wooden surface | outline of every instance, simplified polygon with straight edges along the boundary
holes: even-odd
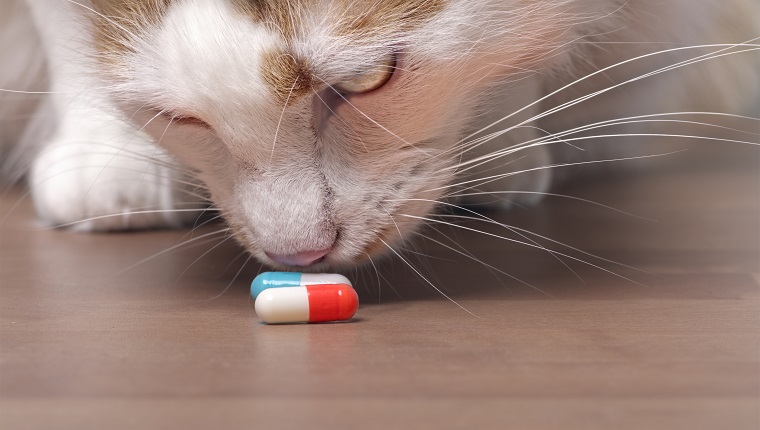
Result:
[[[124,234],[86,235],[43,229],[34,222],[28,198],[11,210],[21,195],[8,191],[0,203],[7,218],[0,226],[0,429],[13,429],[408,428],[425,429],[760,429],[760,170],[757,150],[741,152],[741,160],[624,177],[561,190],[653,220],[637,218],[577,200],[550,198],[538,207],[488,215],[639,270],[602,261],[536,237],[538,242],[599,266],[561,258],[575,273],[544,251],[445,225],[423,233],[431,239],[415,242],[416,253],[404,253],[410,263],[467,311],[446,300],[396,258],[348,275],[354,280],[363,301],[356,320],[347,324],[263,326],[256,319],[247,286],[261,268],[250,262],[233,281],[244,260],[236,246],[201,240],[135,264],[190,238],[187,231],[165,231]],[[524,285],[430,240],[461,246],[477,258],[532,285]],[[502,226],[468,220],[461,225],[525,241]],[[221,226],[206,226],[192,234],[198,237]]]

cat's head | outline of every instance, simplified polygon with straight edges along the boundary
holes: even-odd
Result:
[[[532,62],[563,43],[572,1],[543,2],[523,0],[491,1],[453,0],[96,0],[95,34],[98,62],[125,112],[182,162],[195,169],[238,237],[258,259],[277,267],[352,265],[387,249],[409,235],[434,206],[455,173],[456,146],[484,90],[490,83]]]

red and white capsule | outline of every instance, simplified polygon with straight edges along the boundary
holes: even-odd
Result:
[[[292,287],[269,288],[261,292],[255,300],[255,310],[260,319],[267,324],[311,323],[338,321],[345,321],[351,319],[355,314],[358,308],[358,295],[350,285],[342,284],[323,284]]]

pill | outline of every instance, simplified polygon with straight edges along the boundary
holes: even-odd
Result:
[[[266,289],[271,288],[291,287],[322,284],[344,284],[352,286],[351,282],[344,276],[336,274],[300,273],[298,272],[264,272],[257,276],[251,284],[251,295],[255,300],[260,293]]]
[[[345,284],[323,284],[292,287],[267,288],[259,294],[255,302],[255,310],[260,319],[267,324],[303,323],[312,323],[349,320],[354,316],[358,308],[358,297],[352,286]]]

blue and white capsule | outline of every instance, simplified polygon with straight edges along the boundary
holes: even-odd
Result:
[[[351,283],[345,276],[338,274],[312,273],[288,272],[264,272],[257,276],[251,284],[251,295],[254,301],[263,290],[271,288],[293,287],[313,285],[338,284],[344,284],[352,287]]]

